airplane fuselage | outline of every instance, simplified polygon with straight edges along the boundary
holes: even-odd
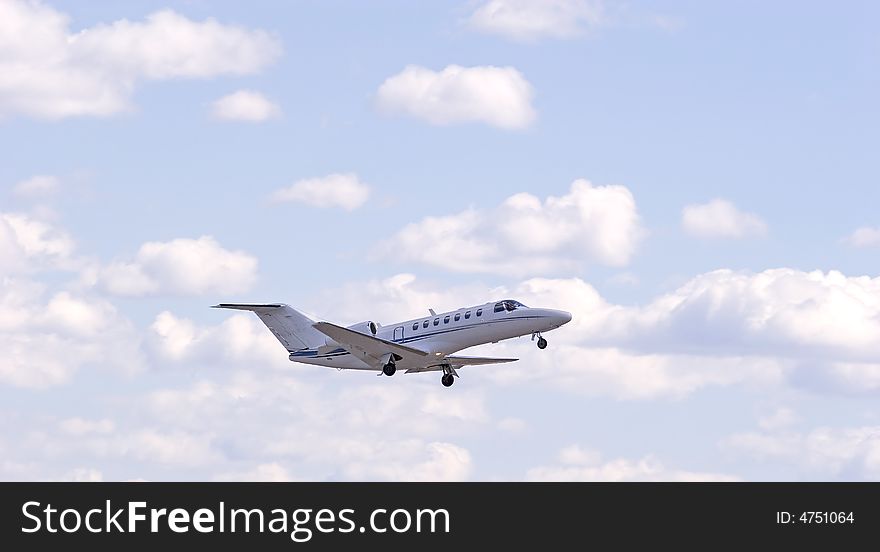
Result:
[[[372,326],[370,322],[359,324],[357,330],[381,339],[419,349],[441,358],[466,348],[522,336],[540,334],[557,328],[571,320],[571,316],[568,312],[550,309],[530,308],[513,301],[503,301],[464,308],[383,326]],[[329,340],[322,346],[291,351],[289,357],[291,361],[342,369],[375,370],[375,365],[370,365]],[[409,366],[410,359],[400,359],[397,368],[407,369],[415,366]],[[513,309],[507,308],[507,303],[516,304]],[[412,362],[424,362],[414,358]]]

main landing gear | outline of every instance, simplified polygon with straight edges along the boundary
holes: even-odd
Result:
[[[453,385],[454,381],[454,377],[457,375],[453,367],[447,364],[443,366],[443,370],[444,374],[441,378],[441,382],[444,387],[449,387]]]
[[[388,362],[388,363],[384,365],[382,370],[385,375],[388,376],[393,376],[396,372],[396,367],[394,363],[395,362]]]
[[[548,343],[546,339],[542,337],[540,332],[535,332],[532,336],[532,340],[534,340],[536,336],[538,337],[537,346],[538,348],[543,350],[544,348],[545,350],[548,345]]]

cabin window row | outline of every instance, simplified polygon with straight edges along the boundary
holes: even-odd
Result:
[[[430,319],[422,321],[422,328],[427,329],[431,323]],[[443,318],[443,323],[448,324],[452,315],[445,315]],[[455,313],[453,320],[457,322],[461,320],[461,313]],[[433,319],[433,325],[437,327],[440,323],[440,317],[438,317]],[[464,319],[471,319],[471,311],[469,310],[464,313]],[[475,310],[475,315],[479,318],[482,314],[483,308]],[[419,322],[414,322],[412,326],[412,330],[417,330],[419,326]]]

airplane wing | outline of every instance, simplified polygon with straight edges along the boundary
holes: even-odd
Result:
[[[313,327],[322,333],[328,336],[352,354],[372,365],[378,364],[382,358],[390,353],[402,357],[427,357],[429,353],[424,351],[344,328],[328,322],[316,322]]]
[[[446,356],[439,362],[420,367],[408,369],[405,373],[416,373],[432,371],[439,371],[443,369],[444,364],[448,364],[455,368],[467,365],[484,365],[513,362],[519,360],[515,358],[501,358],[479,357],[455,356]]]

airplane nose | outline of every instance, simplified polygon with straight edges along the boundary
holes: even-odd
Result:
[[[564,311],[557,311],[557,315],[559,320],[559,326],[563,325],[571,321],[572,317],[571,313]]]

